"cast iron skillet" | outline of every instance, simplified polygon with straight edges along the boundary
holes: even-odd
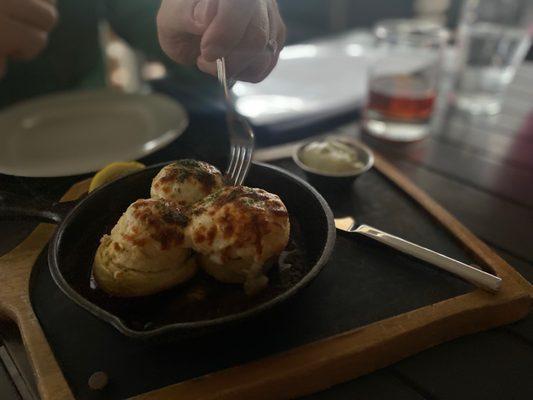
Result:
[[[230,323],[247,319],[283,302],[307,285],[321,270],[331,254],[335,240],[335,230],[332,212],[326,202],[319,193],[303,180],[279,168],[254,162],[245,184],[278,194],[287,206],[291,220],[291,242],[288,254],[282,268],[272,268],[269,288],[254,298],[247,298],[240,286],[220,284],[201,272],[190,282],[158,295],[135,299],[124,299],[112,298],[94,286],[91,277],[92,261],[101,236],[109,232],[120,216],[132,202],[140,198],[148,198],[151,180],[165,164],[155,165],[111,183],[93,192],[77,202],[55,204],[47,208],[33,208],[19,198],[17,204],[13,204],[14,197],[4,198],[3,203],[11,203],[0,207],[0,219],[30,218],[59,224],[50,244],[48,255],[50,271],[55,282],[66,295],[76,303],[99,318],[111,324],[126,336],[137,338],[147,338],[169,333],[173,336],[188,336],[211,330]]]

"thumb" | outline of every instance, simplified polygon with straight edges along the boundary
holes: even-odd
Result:
[[[209,25],[213,19],[215,17],[218,5],[218,0],[201,0],[196,3],[193,9],[192,17],[196,24],[198,26],[202,28],[202,34]]]
[[[211,22],[216,13],[218,5],[218,0],[163,0],[157,17],[158,35],[160,44],[162,49],[171,59],[180,64],[189,65],[194,65],[200,53],[200,43],[201,37]]]

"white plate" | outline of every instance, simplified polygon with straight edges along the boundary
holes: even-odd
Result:
[[[367,89],[367,60],[361,45],[328,43],[326,44],[307,44],[288,46],[282,51],[278,65],[264,81],[258,84],[238,82],[233,86],[233,92],[236,98],[236,107],[240,113],[246,116],[257,126],[262,126],[283,123],[287,121],[338,113],[360,107],[364,104]]]
[[[0,112],[0,172],[6,174],[31,177],[49,177],[74,175],[96,171],[112,161],[134,160],[149,154],[168,144],[182,134],[188,124],[187,114],[182,106],[171,98],[156,94],[127,94],[110,90],[98,90],[94,91],[73,92],[50,95],[20,103]]]

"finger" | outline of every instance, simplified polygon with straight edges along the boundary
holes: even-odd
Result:
[[[157,17],[158,30],[160,35],[172,37],[181,34],[188,34],[199,35],[203,34],[207,26],[215,16],[217,5],[217,0],[164,0],[161,4]]]
[[[268,13],[271,26],[271,32],[275,33],[275,37],[277,42],[277,52],[280,52],[284,46],[286,39],[287,34],[287,30],[280,13],[277,3],[273,1],[269,3]]]
[[[202,25],[207,25],[213,19],[216,12],[216,0],[167,0],[162,3],[157,17],[158,31],[158,36],[161,47],[166,54],[174,61],[180,64],[189,65],[194,65],[200,53],[200,35],[206,28]]]
[[[234,79],[239,76],[242,71],[247,68],[251,61],[249,57],[245,58],[241,56],[235,55],[233,52],[229,57],[225,59],[226,69],[226,75],[228,79]],[[207,61],[202,57],[200,56],[197,61],[197,65],[199,69],[203,72],[216,76],[217,73],[216,62]]]
[[[219,0],[217,12],[214,18],[203,35],[201,43],[201,55],[207,62],[214,61],[218,58],[225,57],[240,43],[253,16],[259,5],[264,4],[255,0]]]
[[[275,67],[279,59],[279,56],[284,46],[286,39],[287,31],[276,2],[271,2],[269,8],[269,20],[271,24],[271,32],[275,33],[274,44],[275,42],[275,48],[271,49],[271,56],[269,65],[262,71],[251,69],[253,70],[245,72],[256,75],[256,79],[262,80],[268,76]]]
[[[229,54],[225,57],[226,69],[226,74],[229,79],[238,78],[243,70],[247,69],[251,63],[256,62],[258,57],[262,57],[266,54],[265,44],[258,48],[253,47],[252,44],[254,41],[254,35],[248,33],[243,39],[243,41]],[[208,74],[216,75],[216,62],[207,60],[202,54],[197,61],[197,65],[200,70]],[[260,43],[266,43],[266,38],[260,40]],[[267,62],[267,66],[270,60],[262,62]],[[254,42],[257,43],[257,38]]]
[[[9,20],[3,17],[0,17],[0,26],[2,26],[2,33],[0,36],[0,48],[5,55],[13,57],[17,59],[28,60],[33,58],[41,52],[46,47],[47,41],[47,35],[45,31],[36,29],[30,26],[26,25],[14,20]]]
[[[259,56],[265,52],[268,41],[269,33],[268,11],[264,3],[261,7],[257,8],[239,44],[225,57],[227,75],[230,79],[239,77],[240,73],[247,68]],[[216,64],[202,54],[197,63],[198,67],[203,71],[212,74],[216,74]]]
[[[270,72],[273,67],[271,67],[272,63],[273,53],[268,54],[261,54],[256,57],[244,70],[240,71],[236,77],[239,80],[248,82],[257,83],[263,80]]]
[[[268,17],[270,28],[270,32],[274,40],[269,40],[272,44],[269,43],[262,52],[257,55],[253,61],[249,64],[247,68],[240,72],[237,78],[240,80],[257,83],[265,79],[270,73],[276,65],[279,58],[279,54],[284,44],[286,36],[286,29],[284,25],[275,2],[269,2]]]
[[[28,24],[35,28],[50,31],[56,24],[58,19],[58,15],[56,7],[47,1],[39,0],[5,0],[6,2],[4,6],[7,7],[8,15],[12,18],[20,22]]]
[[[212,76],[217,76],[217,73],[216,62],[211,62],[206,60],[201,56],[199,56],[196,62],[196,64],[199,70],[207,74],[214,75]]]
[[[177,63],[184,65],[191,66],[195,65],[196,61],[200,54],[200,50],[199,49],[201,37],[199,36],[188,34],[182,34],[175,37],[164,39],[160,38],[160,43],[163,50],[167,55],[171,59]]]
[[[262,71],[268,68],[271,63],[272,52],[269,54],[265,51],[251,53],[250,51],[241,52],[241,51],[237,49],[225,58],[226,68],[226,74],[228,79],[236,79],[250,81],[257,81],[251,76],[260,75]],[[217,73],[216,62],[207,61],[206,59],[201,56],[197,58],[197,67],[203,72],[216,76]],[[246,79],[242,78],[243,71],[247,71],[250,70],[246,75]]]

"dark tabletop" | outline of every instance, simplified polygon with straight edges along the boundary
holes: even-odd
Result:
[[[397,167],[491,246],[531,282],[533,282],[533,234],[529,232],[533,227],[533,64],[526,64],[520,69],[507,94],[502,114],[494,118],[477,118],[465,116],[451,110],[443,110],[436,121],[434,135],[419,143],[400,146],[376,142],[362,135],[363,139],[379,150]],[[533,399],[533,315],[522,321],[489,331],[457,339],[421,353],[384,369],[309,397],[315,399]],[[4,344],[0,346],[0,399],[33,398],[35,390],[15,332],[11,326],[2,326]],[[32,195],[47,201],[58,197],[74,182],[73,177],[48,180],[26,180],[0,176],[2,188]],[[27,235],[35,225],[16,223],[0,223],[0,254],[9,250]],[[187,99],[197,131],[208,131],[214,122],[202,114],[204,105],[195,103],[187,93],[176,93],[167,85],[164,90]],[[359,133],[358,122],[347,123],[346,116],[330,123],[330,129]],[[164,152],[148,158],[147,163],[170,156]]]

